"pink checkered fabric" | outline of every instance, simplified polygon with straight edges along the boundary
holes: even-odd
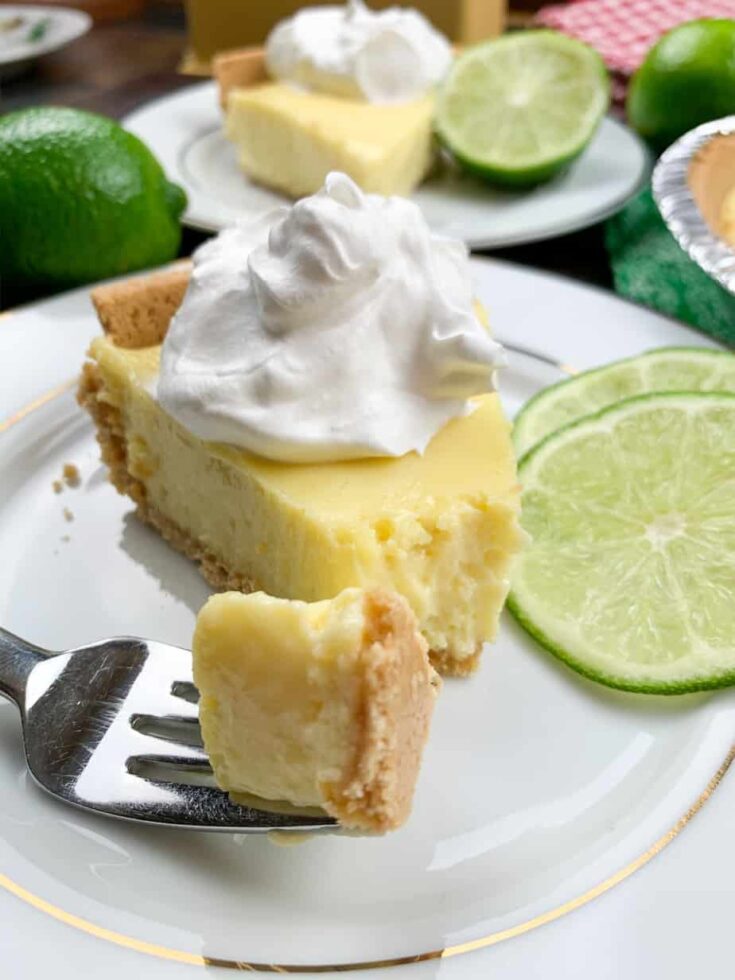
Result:
[[[537,21],[542,25],[556,29],[582,40],[598,50],[611,70],[628,76],[637,69],[649,49],[661,34],[685,21],[705,17],[735,18],[735,0],[574,0],[566,4],[557,4],[543,8],[538,12]]]

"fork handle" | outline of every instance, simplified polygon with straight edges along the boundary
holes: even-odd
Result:
[[[24,640],[5,630],[0,627],[0,694],[4,695],[14,701],[18,706],[22,707],[27,680],[34,667],[49,656],[49,652]]]

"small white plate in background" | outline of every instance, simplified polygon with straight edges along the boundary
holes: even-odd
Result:
[[[88,32],[92,26],[92,18],[86,13],[68,8],[49,6],[0,4],[0,76],[7,76],[21,70],[38,57],[56,50],[70,43]]]

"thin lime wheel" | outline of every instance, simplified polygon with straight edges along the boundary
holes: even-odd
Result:
[[[516,451],[520,456],[552,432],[586,415],[594,413],[625,398],[653,392],[676,391],[735,391],[735,355],[729,352],[697,347],[669,347],[652,350],[642,355],[622,360],[584,372],[543,390],[527,402],[514,421],[513,436]]]
[[[583,43],[553,31],[541,30],[507,35],[466,49],[455,61],[440,91],[436,116],[437,135],[464,167],[488,180],[511,185],[529,185],[551,178],[580,154],[588,144],[609,104],[609,80],[603,61],[595,51]]]
[[[656,694],[675,694],[735,684],[735,395],[726,393],[659,393],[628,399],[555,432],[524,456],[519,471],[523,488],[523,523],[533,540],[519,560],[508,607],[524,628],[553,654],[587,677],[612,687]]]

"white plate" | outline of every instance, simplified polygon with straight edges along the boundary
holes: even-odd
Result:
[[[610,117],[604,119],[592,144],[568,172],[548,184],[522,193],[496,190],[474,178],[446,172],[425,182],[413,196],[435,231],[463,239],[472,248],[496,248],[550,238],[591,225],[614,213],[640,188],[650,172],[647,152],[634,133]],[[223,135],[215,84],[207,81],[149,103],[123,120],[123,124],[147,143],[161,161],[170,178],[182,185],[190,198],[184,220],[188,225],[215,232],[241,218],[255,217],[284,202],[283,197],[249,181],[238,168],[234,148]]]
[[[708,801],[728,766],[735,727],[735,698],[730,691],[665,700],[610,692],[576,676],[540,650],[508,619],[476,678],[445,684],[410,823],[386,839],[321,838],[288,850],[263,840],[178,832],[128,825],[72,810],[41,794],[25,775],[16,711],[0,705],[0,941],[5,976],[70,980],[103,972],[107,978],[200,976],[204,965],[338,965],[428,957],[421,965],[399,966],[389,975],[426,978],[621,976],[662,976],[641,965],[660,956],[670,980],[689,975],[682,942],[696,945],[700,972],[726,954],[729,930],[709,935],[735,897],[730,824],[716,815],[727,785]],[[89,423],[63,385],[74,374],[97,327],[83,290],[12,313],[0,323],[0,418],[8,418],[0,433],[0,624],[41,644],[59,648],[118,633],[137,633],[188,646],[195,612],[209,591],[192,566],[130,516],[131,505],[107,484]],[[477,260],[474,265],[478,288],[500,337],[541,356],[512,352],[502,394],[509,410],[560,373],[556,362],[583,367],[664,344],[711,344],[689,329],[600,292],[511,266]],[[83,485],[55,496],[50,486],[68,460],[81,467]],[[667,899],[673,886],[681,889],[687,932],[677,936]]]
[[[0,21],[5,21],[17,17],[22,18],[23,24],[18,28],[7,33],[0,32],[0,69],[19,69],[34,59],[64,46],[88,32],[92,25],[92,18],[86,13],[72,9],[54,6],[20,5],[0,4]],[[45,25],[42,37],[35,41],[29,37],[29,31],[40,26]]]

